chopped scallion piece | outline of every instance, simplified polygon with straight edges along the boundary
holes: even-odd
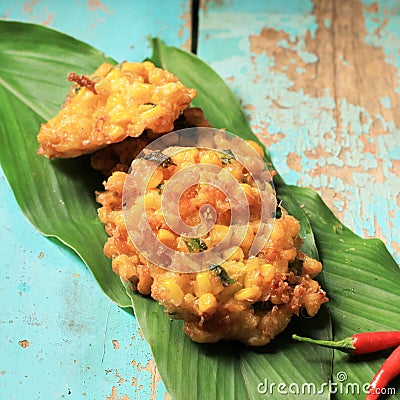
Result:
[[[225,164],[230,164],[232,159],[235,159],[235,157],[231,150],[227,149],[225,150],[223,150],[224,155],[221,156],[221,158],[222,164],[227,165]]]
[[[172,164],[171,158],[162,153],[157,151],[156,151],[149,153],[144,156],[143,159],[156,163],[157,165],[161,165],[164,169],[168,167],[168,165]]]
[[[236,282],[235,280],[231,278],[223,267],[219,265],[211,264],[210,266],[210,270],[214,272],[220,279],[223,285],[224,286],[228,286]]]
[[[208,249],[207,245],[200,239],[198,238],[183,238],[184,241],[190,253],[199,252],[200,252],[204,251]]]

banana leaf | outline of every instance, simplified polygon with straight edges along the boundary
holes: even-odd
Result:
[[[41,123],[54,116],[65,98],[69,85],[66,79],[67,72],[90,73],[103,61],[115,62],[93,48],[62,33],[37,25],[0,21],[0,140],[0,162],[20,207],[31,223],[44,235],[55,238],[69,247],[81,257],[107,296],[122,307],[134,306],[136,317],[151,348],[162,378],[173,399],[226,399],[291,398],[296,390],[298,399],[361,398],[345,392],[332,394],[329,388],[320,386],[330,380],[340,383],[339,372],[346,372],[348,383],[363,384],[369,382],[386,354],[354,360],[330,350],[292,342],[289,335],[293,332],[318,338],[336,338],[360,331],[384,329],[399,329],[400,271],[381,241],[364,240],[355,235],[337,220],[316,193],[307,189],[287,186],[279,175],[275,180],[278,195],[287,210],[301,221],[305,251],[314,256],[319,254],[324,266],[323,284],[331,300],[314,319],[295,318],[289,329],[264,348],[252,349],[234,343],[199,345],[192,342],[183,334],[181,321],[170,321],[157,303],[127,290],[111,270],[110,262],[103,254],[102,247],[106,238],[103,227],[97,218],[94,190],[101,188],[102,178],[91,170],[87,158],[51,161],[36,155],[36,136]],[[155,63],[173,71],[186,85],[197,88],[198,94],[195,104],[203,108],[208,119],[217,127],[223,127],[245,139],[255,138],[237,100],[221,78],[197,57],[154,40],[152,58]],[[286,384],[278,391],[278,383]]]

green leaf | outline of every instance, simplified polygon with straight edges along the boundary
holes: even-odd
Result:
[[[101,188],[101,178],[91,169],[88,158],[83,157],[73,160],[63,160],[51,161],[36,154],[38,146],[36,138],[41,123],[55,115],[63,102],[70,85],[65,77],[69,71],[91,73],[104,61],[113,62],[103,54],[87,45],[63,34],[37,25],[0,21],[0,105],[0,133],[1,137],[0,160],[3,169],[21,209],[31,223],[44,235],[56,238],[76,252],[91,270],[95,278],[107,296],[119,305],[126,307],[131,304],[120,281],[111,270],[110,260],[105,257],[102,250],[107,236],[97,216],[94,191]]]
[[[308,330],[303,319],[296,319],[290,328],[264,348],[249,348],[237,343],[199,344],[193,342],[184,334],[182,321],[171,321],[155,302],[127,289],[127,293],[131,296],[136,316],[143,333],[151,348],[161,376],[172,399],[257,399],[264,398],[267,394],[261,392],[274,383],[297,384],[301,387],[302,383],[313,382],[318,387],[328,379],[327,374],[330,370],[330,351],[321,351],[320,347],[301,348],[290,339],[291,332],[306,332],[323,338],[329,325],[329,318],[325,309],[315,319],[312,332]],[[288,399],[288,394],[279,394],[276,388],[269,389],[268,398],[275,399]],[[295,399],[310,399],[309,394],[298,394]],[[324,393],[314,399],[328,399],[330,394]],[[267,386],[261,386],[259,393],[258,386],[266,382]]]

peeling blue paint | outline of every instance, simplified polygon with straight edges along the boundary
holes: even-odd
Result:
[[[331,28],[331,20],[329,18],[325,18],[324,21],[326,28],[329,29]]]
[[[383,107],[388,109],[392,107],[392,103],[390,97],[387,96],[382,98],[381,97],[380,101]]]

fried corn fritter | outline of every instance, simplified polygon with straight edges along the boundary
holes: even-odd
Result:
[[[95,169],[100,171],[106,176],[110,176],[113,172],[118,171],[128,172],[130,166],[135,157],[159,135],[147,129],[140,137],[135,138],[129,137],[121,142],[110,145],[96,152],[91,159],[91,166]],[[194,127],[210,127],[209,123],[205,118],[203,111],[199,108],[189,107],[175,120],[173,130],[177,130]]]
[[[261,221],[261,197],[256,184],[248,172],[234,157],[227,160],[227,154],[204,148],[187,148],[171,156],[171,162],[159,165],[146,187],[144,201],[147,219],[152,230],[160,242],[177,252],[194,253],[212,249],[223,241],[228,232],[232,213],[229,200],[217,187],[200,183],[185,190],[179,200],[179,214],[188,226],[196,226],[199,222],[199,211],[205,205],[212,205],[216,213],[216,223],[210,232],[198,238],[189,239],[173,232],[165,221],[161,208],[163,189],[170,179],[184,167],[197,164],[212,164],[229,172],[243,189],[249,206],[249,226],[243,235],[237,238],[225,260],[218,265],[210,264],[206,270],[195,273],[180,273],[160,268],[147,260],[134,246],[128,235],[122,207],[123,189],[131,163],[143,148],[164,133],[190,127],[211,127],[199,108],[188,108],[196,90],[186,88],[172,73],[155,67],[151,62],[137,63],[125,62],[116,66],[104,63],[90,76],[68,73],[68,80],[74,83],[59,114],[41,127],[38,137],[39,147],[38,154],[53,158],[68,158],[95,152],[91,159],[92,167],[103,172],[108,178],[105,184],[105,191],[97,193],[97,200],[101,205],[97,213],[109,236],[104,248],[105,255],[112,259],[113,271],[140,293],[151,296],[162,305],[172,318],[185,320],[184,331],[195,342],[216,342],[222,340],[238,340],[248,345],[259,346],[267,344],[288,325],[293,315],[299,315],[301,310],[313,317],[328,299],[314,277],[323,269],[321,263],[301,253],[300,223],[283,210],[280,218],[276,219],[270,236],[258,256],[248,256]],[[262,156],[262,148],[251,142],[255,150]]]
[[[217,212],[216,223],[210,232],[200,238],[188,239],[172,232],[164,219],[161,209],[161,197],[166,183],[179,171],[186,166],[202,163],[215,165],[226,170],[235,177],[246,195],[250,211],[249,227],[246,234],[232,250],[226,260],[219,265],[210,265],[207,270],[196,273],[181,273],[165,270],[147,261],[135,248],[130,240],[124,220],[122,205],[123,188],[127,175],[124,171],[115,171],[105,183],[105,191],[97,193],[97,200],[102,206],[99,210],[99,216],[109,236],[104,248],[105,254],[112,259],[112,268],[124,281],[129,281],[134,289],[145,295],[150,295],[162,305],[171,317],[185,320],[184,331],[195,342],[216,342],[222,340],[238,340],[248,345],[259,346],[267,344],[288,325],[293,315],[298,315],[302,309],[310,316],[314,316],[327,298],[317,281],[313,279],[322,269],[321,263],[301,253],[300,224],[296,219],[283,211],[281,217],[276,219],[271,235],[259,254],[250,258],[248,254],[258,228],[261,216],[260,194],[248,171],[234,159],[224,162],[224,157],[218,151],[198,148],[188,148],[171,156],[171,163],[158,166],[147,186],[144,199],[147,220],[159,241],[179,252],[199,252],[211,249],[223,240],[229,229],[231,211],[229,202],[219,189],[210,185],[200,183],[187,189],[179,199],[179,214],[187,225],[194,226],[199,223],[199,210],[206,204],[212,205]],[[261,154],[262,150],[256,143],[250,143]]]
[[[53,158],[69,158],[93,152],[110,144],[120,142],[128,137],[137,137],[146,130],[150,130],[154,135],[172,131],[174,127],[174,122],[189,105],[196,94],[195,90],[186,88],[172,73],[155,67],[150,61],[141,63],[125,62],[116,66],[106,63],[102,64],[91,77],[79,76],[73,72],[68,75],[68,79],[75,83],[69,93],[68,97],[58,115],[46,123],[42,124],[38,137],[39,145],[38,154]]]

